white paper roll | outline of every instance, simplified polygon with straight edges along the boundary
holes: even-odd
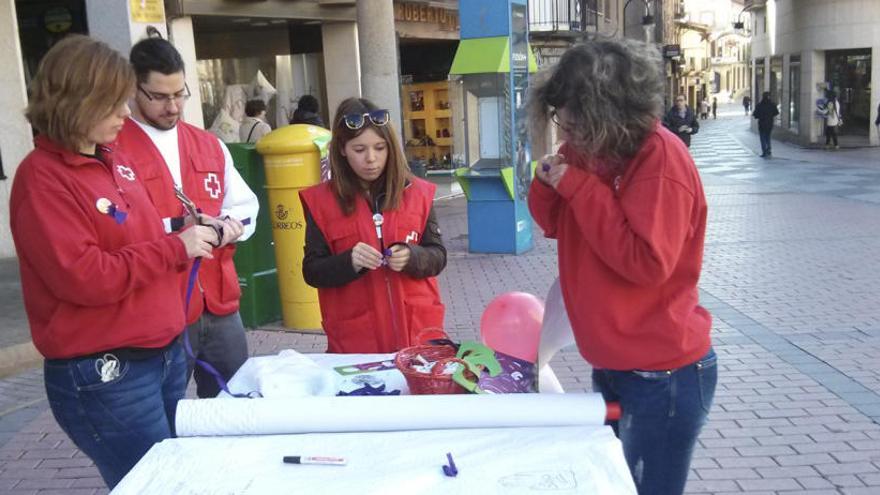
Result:
[[[460,428],[527,427],[558,426],[586,426],[603,424],[606,413],[605,403],[599,394],[498,394],[494,395],[426,395],[404,396],[330,397],[306,397],[294,399],[215,399],[183,400],[178,403],[176,418],[176,431],[178,436],[223,436],[342,432],[425,430]]]

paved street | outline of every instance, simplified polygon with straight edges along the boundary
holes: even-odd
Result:
[[[880,310],[875,294],[880,293],[880,264],[874,262],[880,249],[880,150],[806,151],[774,142],[774,158],[766,161],[756,156],[757,135],[747,132],[748,119],[734,107],[722,109],[718,121],[705,121],[691,148],[701,171],[710,207],[701,301],[715,316],[713,336],[721,367],[716,401],[696,452],[688,494],[879,494],[880,490]],[[0,380],[0,493],[105,493],[90,461],[77,451],[54,423],[45,400],[39,368]],[[556,275],[555,245],[536,234],[536,248],[522,257],[468,254],[465,203],[461,197],[437,202],[437,209],[449,252],[449,265],[441,277],[449,332],[455,339],[475,339],[481,310],[495,294],[511,290],[522,290],[543,295]],[[275,353],[284,348],[320,353],[325,345],[322,337],[265,329],[249,332],[253,354]],[[563,351],[552,364],[567,391],[589,390],[589,369],[574,350]]]

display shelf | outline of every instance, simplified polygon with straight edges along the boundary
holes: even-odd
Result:
[[[405,139],[405,151],[408,159],[420,159],[444,166],[451,160],[453,139],[452,114],[448,81],[434,82],[403,85],[404,105],[403,111]]]

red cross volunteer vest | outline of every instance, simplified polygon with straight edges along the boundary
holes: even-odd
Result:
[[[225,171],[225,158],[217,138],[212,134],[180,121],[177,126],[182,186],[185,194],[195,203],[202,213],[217,217],[220,213],[224,197]],[[184,208],[175,196],[173,179],[161,154],[148,135],[132,119],[128,119],[117,139],[117,146],[129,157],[136,172],[143,182],[153,202],[162,218],[184,216]],[[214,315],[226,315],[238,310],[241,293],[233,260],[235,245],[231,244],[213,251],[214,259],[203,259],[189,304],[186,321],[189,325],[197,320],[205,309]],[[185,270],[181,278],[181,297],[185,298],[189,270]]]
[[[367,272],[345,286],[318,289],[323,328],[328,338],[328,353],[390,353],[418,343],[418,334],[425,328],[443,328],[444,310],[436,278],[414,278],[404,273],[382,267]],[[355,210],[351,215],[344,215],[329,181],[301,191],[300,196],[334,255],[351,249],[359,242],[364,242],[379,250],[380,246],[368,201],[363,197],[357,198]],[[413,177],[404,192],[399,209],[383,212],[382,232],[385,246],[397,243],[419,244],[432,206],[435,185]]]

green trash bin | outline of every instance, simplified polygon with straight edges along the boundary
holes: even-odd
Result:
[[[271,224],[270,209],[265,183],[265,174],[262,159],[252,144],[227,144],[236,169],[257,197],[260,207],[254,234],[246,241],[237,244],[234,260],[242,293],[240,304],[240,314],[245,327],[252,328],[281,319],[281,306]]]

